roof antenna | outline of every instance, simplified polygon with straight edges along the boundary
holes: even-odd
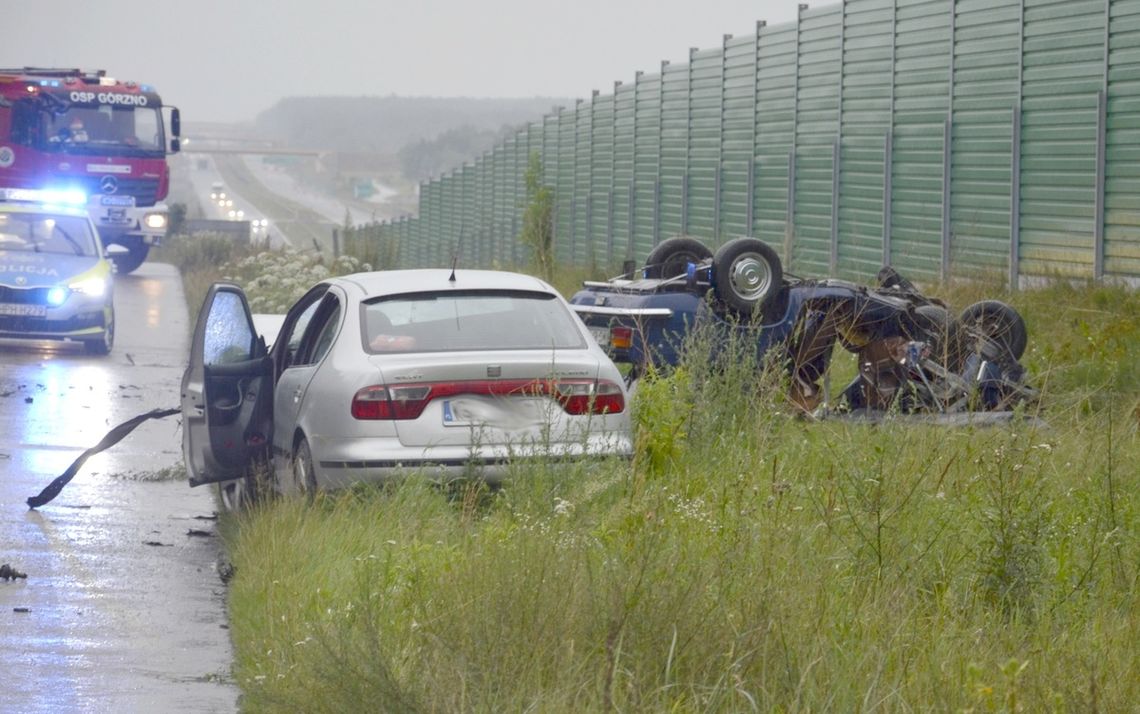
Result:
[[[451,268],[451,272],[450,276],[448,280],[453,283],[456,282],[456,277],[455,273],[457,262],[458,256],[458,252],[453,253],[453,259]]]

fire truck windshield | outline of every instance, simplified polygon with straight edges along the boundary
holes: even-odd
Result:
[[[31,132],[37,136],[39,147],[44,150],[88,154],[134,156],[151,156],[164,153],[164,140],[161,114],[159,108],[122,106],[71,104],[63,112],[49,111],[38,112],[38,131]]]

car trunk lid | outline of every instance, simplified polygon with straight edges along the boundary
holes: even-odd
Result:
[[[393,421],[400,441],[404,446],[504,445],[571,438],[568,428],[578,418],[567,413],[559,399],[562,390],[595,383],[600,367],[595,357],[586,351],[535,351],[534,355],[504,354],[500,360],[484,352],[476,353],[417,354],[414,359],[394,365],[382,356],[373,357],[371,361],[379,367],[394,402],[407,399],[411,409],[423,409],[415,418],[398,418]]]

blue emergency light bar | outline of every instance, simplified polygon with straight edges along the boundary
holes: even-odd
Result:
[[[75,189],[38,189],[16,188],[0,188],[0,200],[16,202],[29,202],[62,205],[87,205],[87,196],[83,191]]]

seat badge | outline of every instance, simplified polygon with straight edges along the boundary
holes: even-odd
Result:
[[[501,366],[497,365],[488,365],[486,373],[488,378],[497,378],[501,377]]]

